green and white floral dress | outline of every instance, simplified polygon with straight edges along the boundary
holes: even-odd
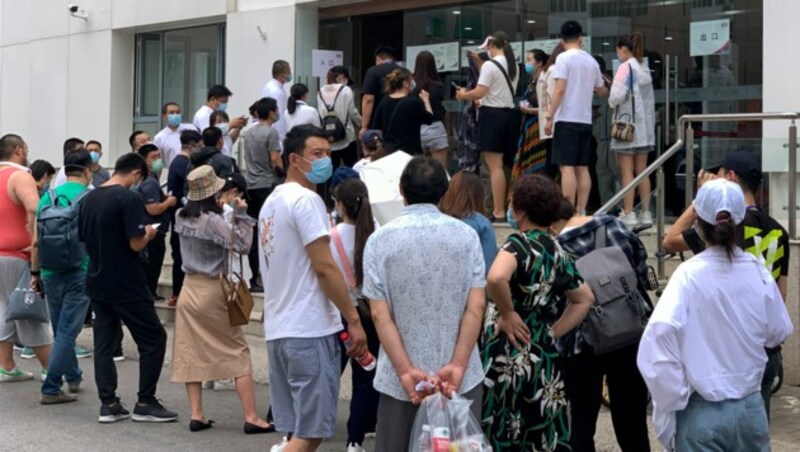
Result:
[[[508,340],[504,333],[495,331],[498,313],[493,303],[487,308],[482,355],[485,374],[482,423],[485,434],[496,451],[569,451],[569,407],[566,397],[559,355],[553,340],[548,334],[548,329],[559,317],[557,302],[564,291],[578,288],[583,282],[571,258],[548,233],[538,230],[531,231],[511,235],[501,249],[514,255],[517,261],[517,269],[511,279],[510,284],[514,308],[531,331],[531,343],[520,352]]]

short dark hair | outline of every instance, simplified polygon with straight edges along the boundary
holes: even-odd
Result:
[[[561,190],[557,184],[547,176],[539,174],[529,174],[519,178],[512,184],[512,202],[513,210],[524,212],[529,221],[543,227],[549,226],[560,218],[562,194]]]
[[[215,85],[208,89],[207,96],[207,101],[208,101],[214,98],[227,97],[234,95],[228,88],[222,85]]]
[[[89,141],[85,143],[85,147],[89,148],[88,147],[89,145],[96,144],[102,151],[102,145],[99,141],[95,140],[89,140]]]
[[[219,110],[215,110],[209,117],[209,125],[213,124],[215,125],[220,123],[221,122],[226,121],[230,121],[229,116],[226,112]]]
[[[126,175],[138,170],[141,172],[143,178],[147,177],[149,173],[148,166],[144,158],[136,153],[126,153],[116,160],[114,171],[114,174]]]
[[[287,61],[278,59],[274,62],[272,66],[272,77],[274,78],[286,72],[290,72],[290,65]]]
[[[308,138],[314,137],[327,139],[321,128],[306,123],[305,125],[295,126],[287,133],[283,142],[283,157],[285,166],[288,168],[288,159],[290,154],[295,154],[302,155],[306,145]]]
[[[255,106],[255,110],[256,116],[260,119],[266,119],[271,111],[278,111],[278,106],[277,101],[273,98],[269,97],[265,97],[256,102]]]
[[[129,139],[129,143],[132,148],[133,148],[136,138],[137,137],[142,134],[144,134],[147,132],[140,130],[136,130],[130,135]]]
[[[185,146],[202,142],[203,139],[201,134],[195,130],[185,130],[181,132],[180,139],[181,145]]]
[[[385,59],[392,59],[396,58],[396,53],[393,47],[386,45],[382,45],[377,47],[374,53],[374,57],[379,57]]]
[[[29,167],[31,171],[31,174],[35,181],[38,181],[47,176],[51,176],[56,173],[55,169],[51,163],[45,160],[35,160]]]
[[[64,156],[70,151],[78,148],[84,146],[85,142],[81,139],[76,137],[66,139],[63,145],[63,150]]]
[[[180,110],[180,106],[177,102],[171,101],[166,103],[162,106],[161,113],[162,115],[167,114],[167,110],[169,106],[174,105],[178,107]]]
[[[205,129],[202,133],[202,140],[205,146],[215,147],[222,138],[222,133],[220,129],[212,126]]]
[[[148,144],[145,144],[141,147],[137,151],[139,155],[146,159],[150,153],[154,152],[159,151],[159,149],[156,145],[151,143],[146,143]]]
[[[438,205],[441,199],[448,189],[448,181],[447,174],[442,164],[434,159],[420,156],[414,158],[408,163],[401,176],[400,185],[404,199],[408,205],[419,204],[431,204]]]
[[[10,159],[12,155],[15,148],[24,146],[24,141],[19,135],[13,134],[7,134],[0,138],[0,161],[6,161]]]
[[[560,38],[567,42],[571,42],[576,40],[583,35],[583,30],[581,25],[578,21],[574,20],[568,20],[562,24],[560,32]]]
[[[92,159],[89,151],[82,147],[77,149],[69,151],[64,157],[64,168],[66,176],[82,176],[87,168],[89,168],[92,164]]]

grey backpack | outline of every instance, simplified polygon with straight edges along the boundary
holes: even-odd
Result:
[[[86,255],[85,247],[83,243],[79,241],[78,232],[79,203],[90,190],[85,190],[81,193],[70,203],[65,206],[58,205],[55,190],[49,189],[50,204],[42,207],[37,218],[37,229],[39,258],[41,268],[52,270],[67,270],[79,268],[82,264]]]
[[[624,252],[619,246],[606,246],[606,225],[595,230],[595,246],[593,250],[576,261],[576,267],[595,295],[595,302],[583,323],[582,332],[587,343],[592,346],[596,355],[608,353],[636,343],[640,340],[648,320],[648,310],[644,299],[638,289],[638,282],[636,274]]]

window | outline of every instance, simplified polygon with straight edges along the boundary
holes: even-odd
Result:
[[[194,113],[205,101],[207,91],[210,86],[224,83],[224,24],[139,34],[136,39],[136,81],[134,105],[134,130],[143,130],[154,136],[162,127],[160,116],[162,105],[166,102],[176,102],[181,106],[184,122],[190,122]]]

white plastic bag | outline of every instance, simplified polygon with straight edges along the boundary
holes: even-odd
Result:
[[[473,416],[470,410],[472,401],[455,394],[451,400],[444,396],[440,391],[424,399],[417,413],[411,435],[409,452],[491,452],[492,448],[483,434],[479,423]]]

